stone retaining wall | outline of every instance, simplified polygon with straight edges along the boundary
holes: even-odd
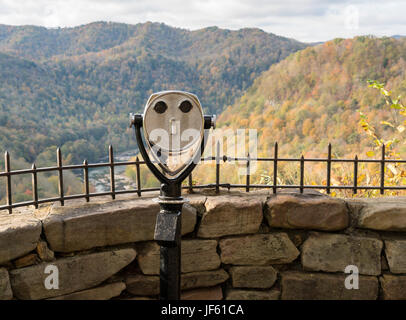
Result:
[[[275,195],[263,192],[240,193],[232,192],[215,195],[207,193],[187,195],[191,202],[183,207],[182,234],[182,299],[406,299],[406,198],[352,199],[336,199],[314,192],[300,194],[293,191],[283,191]],[[28,209],[10,215],[0,212],[0,299],[156,299],[159,292],[159,248],[153,241],[155,220],[159,207],[150,197],[128,198],[120,200],[93,200],[89,203],[78,201],[67,202],[65,208],[56,204],[36,210]],[[57,267],[58,274],[58,289],[47,289],[45,285]],[[360,276],[354,275],[354,270],[345,274],[346,266],[356,266]],[[358,277],[358,289],[347,289],[346,282],[355,285]]]

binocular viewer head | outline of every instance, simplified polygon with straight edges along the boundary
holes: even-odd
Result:
[[[201,104],[197,96],[191,93],[180,91],[163,91],[151,95],[146,104],[142,118],[138,115],[133,118],[133,123],[137,122],[142,122],[143,134],[145,139],[146,149],[151,162],[158,165],[163,175],[168,179],[175,179],[181,175],[187,168],[190,164],[200,158],[206,129],[214,126],[214,117],[204,116]]]

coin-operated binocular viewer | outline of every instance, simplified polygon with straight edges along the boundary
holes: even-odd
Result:
[[[215,116],[204,116],[200,102],[195,94],[179,91],[165,91],[152,94],[146,104],[143,115],[132,115],[131,123],[135,128],[135,133],[140,152],[149,169],[161,183],[159,199],[155,199],[160,205],[160,211],[157,217],[154,238],[160,246],[160,300],[180,300],[181,248],[181,215],[183,203],[187,201],[181,195],[181,183],[192,171],[201,158],[207,138],[207,133],[211,127],[215,128]]]

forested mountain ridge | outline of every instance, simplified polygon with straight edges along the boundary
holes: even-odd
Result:
[[[386,104],[379,91],[368,87],[367,79],[372,79],[386,84],[387,88],[392,90],[395,97],[399,94],[405,96],[406,92],[406,39],[379,38],[365,36],[352,39],[337,39],[294,53],[262,74],[236,103],[225,110],[218,120],[219,126],[238,128],[258,128],[260,154],[271,155],[274,143],[278,140],[281,155],[298,157],[302,154],[319,157],[326,154],[328,142],[332,142],[335,156],[353,156],[357,153],[362,158],[366,158],[365,151],[372,147],[372,141],[362,130],[359,124],[360,117],[359,110],[366,114],[371,123],[382,130],[381,134],[385,136],[385,126],[379,123],[391,117],[391,110]],[[402,154],[406,155],[406,147],[403,143],[401,149]]]
[[[114,23],[98,22],[74,28],[50,29],[32,26],[17,27],[0,25],[0,150],[8,149],[14,158],[18,157],[25,161],[46,164],[55,158],[55,146],[61,146],[67,162],[78,162],[86,158],[92,161],[105,154],[107,145],[111,143],[119,149],[124,150],[135,146],[134,139],[128,131],[128,113],[141,111],[146,100],[151,92],[169,89],[179,89],[193,92],[198,95],[207,112],[220,113],[224,105],[230,104],[248,88],[259,74],[291,53],[307,46],[293,40],[266,33],[258,29],[225,30],[214,27],[191,31],[171,27],[157,23],[148,23],[133,25]]]
[[[83,54],[90,52],[96,52],[115,47],[127,41],[131,38],[139,34],[143,26],[142,24],[135,25],[131,25],[120,23],[96,22],[71,28],[48,28],[37,26],[16,26],[0,25],[0,51],[11,53],[32,60],[41,61],[56,56],[73,56]]]

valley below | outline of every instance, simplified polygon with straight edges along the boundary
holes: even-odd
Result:
[[[335,39],[323,43],[309,44],[267,33],[259,29],[247,28],[234,31],[212,27],[192,31],[171,27],[161,23],[127,24],[98,22],[73,28],[50,29],[31,26],[0,26],[0,150],[11,152],[12,170],[29,168],[34,162],[38,168],[55,165],[57,147],[61,148],[64,164],[81,164],[85,158],[91,163],[103,160],[109,145],[113,145],[118,161],[125,161],[135,156],[136,145],[132,130],[128,129],[128,113],[142,111],[148,98],[153,92],[175,89],[193,92],[199,97],[205,113],[218,115],[218,129],[257,129],[258,157],[272,157],[275,142],[279,143],[280,157],[324,158],[331,142],[333,158],[377,159],[382,143],[387,146],[385,157],[393,159],[406,158],[404,107],[401,97],[406,95],[406,38],[361,36],[350,39]],[[133,167],[116,167],[116,189],[135,188],[136,173]],[[25,201],[32,198],[31,177],[14,178],[12,186],[16,201]],[[109,191],[109,168],[89,170],[90,180],[95,192]],[[215,182],[215,164],[198,165],[193,177],[195,184]],[[326,181],[324,165],[306,165],[306,183],[323,185]],[[58,194],[57,175],[39,176],[41,186],[40,195],[49,197]],[[221,179],[224,183],[244,183],[245,178],[237,175],[235,164],[224,164]],[[82,189],[81,173],[66,172],[66,194],[73,194]],[[280,183],[295,184],[298,180],[298,168],[293,165],[281,165]],[[271,163],[260,164],[251,178],[254,183],[268,182],[273,173]],[[388,184],[402,184],[406,172],[400,164],[386,169]],[[332,179],[339,185],[351,181],[352,170],[349,166],[334,167]],[[377,166],[363,164],[360,183],[376,183]],[[145,166],[141,166],[142,188],[158,185]],[[0,182],[0,204],[5,202],[5,184]],[[1,156],[0,168],[4,168],[4,160]]]

